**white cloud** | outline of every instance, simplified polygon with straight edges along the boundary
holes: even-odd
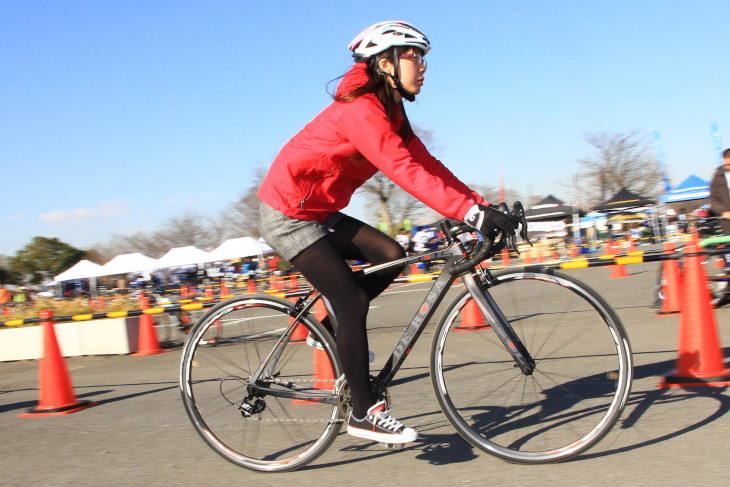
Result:
[[[106,218],[123,215],[131,211],[133,208],[123,203],[115,201],[103,202],[96,208],[82,208],[70,210],[59,210],[41,214],[40,221],[62,227],[79,226],[85,225],[90,219]]]
[[[26,213],[16,213],[14,214],[13,214],[9,217],[13,220],[18,220],[24,218],[26,215]]]

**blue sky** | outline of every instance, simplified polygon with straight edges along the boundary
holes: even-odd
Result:
[[[585,133],[640,131],[650,137],[654,131],[661,133],[669,176],[676,185],[692,173],[708,179],[716,163],[710,127],[715,122],[730,145],[730,105],[727,94],[730,78],[729,1],[560,1],[429,1],[168,1],[0,1],[0,197],[0,254],[12,255],[36,236],[56,237],[81,249],[109,241],[112,235],[159,228],[166,220],[187,213],[215,215],[244,192],[255,169],[266,168],[284,143],[330,101],[324,85],[345,72],[351,64],[347,44],[363,28],[382,19],[409,20],[426,33],[433,44],[425,86],[417,102],[406,107],[413,123],[434,132],[439,158],[465,183],[497,185],[500,169],[507,186],[526,194],[549,194],[570,200],[567,185],[580,168],[576,161],[593,153],[584,140]],[[367,216],[357,197],[347,211],[360,218]]]

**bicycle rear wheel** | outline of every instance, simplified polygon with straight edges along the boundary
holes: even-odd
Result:
[[[282,339],[291,322],[292,302],[272,296],[249,295],[221,302],[205,314],[192,329],[183,351],[180,380],[183,402],[194,427],[211,448],[231,462],[250,469],[264,471],[285,471],[302,467],[320,455],[334,440],[342,425],[342,419],[335,400],[335,380],[341,373],[333,342],[320,323],[309,314],[303,316],[299,325],[317,343]],[[252,374],[260,369],[264,372],[255,384],[250,381]],[[215,342],[210,342],[211,335],[215,335]]]
[[[510,462],[525,463],[546,463],[566,460],[590,448],[606,434],[620,417],[629,395],[632,378],[632,360],[629,342],[621,322],[611,307],[592,290],[571,277],[541,267],[528,267],[523,270],[504,270],[494,274],[494,286],[488,290],[536,363],[533,374],[524,376],[490,326],[479,321],[482,315],[466,290],[454,300],[440,321],[434,336],[430,369],[433,387],[442,409],[457,431],[474,446]]]

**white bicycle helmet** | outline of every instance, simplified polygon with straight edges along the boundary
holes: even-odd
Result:
[[[430,44],[426,36],[410,23],[399,21],[385,21],[373,25],[364,30],[350,43],[349,48],[354,54],[355,57],[364,59],[384,51],[391,47],[415,47],[421,49],[425,55],[430,49]]]

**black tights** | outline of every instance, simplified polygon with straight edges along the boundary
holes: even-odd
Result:
[[[329,300],[338,322],[336,338],[337,351],[352,394],[353,414],[359,418],[364,417],[367,411],[375,402],[370,386],[366,320],[370,301],[387,288],[403,269],[401,265],[356,280],[345,260],[358,260],[378,264],[405,257],[404,250],[397,242],[378,230],[352,217],[343,216],[337,223],[330,234],[309,247],[292,260],[293,264],[313,286]]]

